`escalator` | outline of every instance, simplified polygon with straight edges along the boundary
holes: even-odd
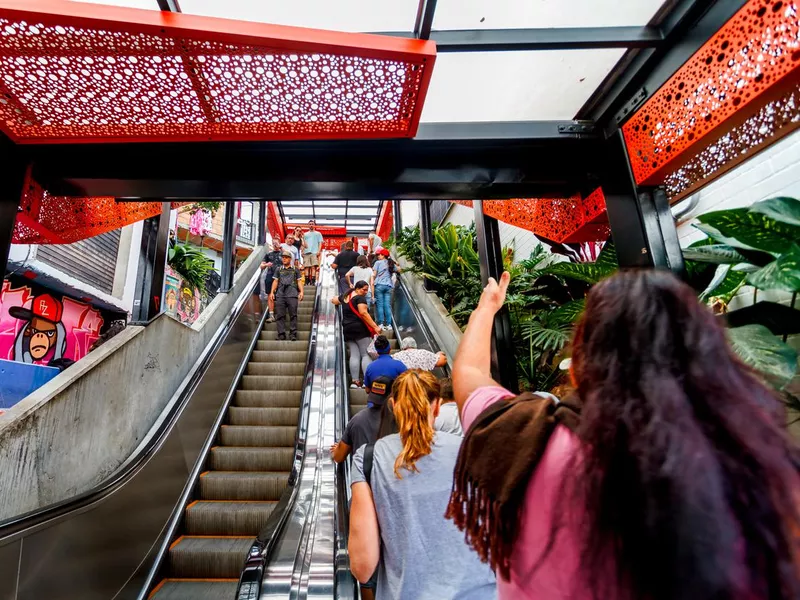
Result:
[[[255,539],[262,530],[285,491],[292,470],[317,287],[306,286],[304,299],[298,307],[298,341],[278,341],[276,323],[264,323],[258,340],[209,454],[195,490],[185,509],[179,534],[171,540],[161,579],[148,596],[155,600],[230,600],[235,597],[242,566]]]

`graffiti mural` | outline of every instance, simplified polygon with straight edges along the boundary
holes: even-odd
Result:
[[[124,314],[98,309],[89,304],[52,291],[20,278],[4,279],[0,296],[0,359],[38,365],[46,365],[58,360],[78,361],[86,355],[94,342],[98,340],[106,325],[117,319],[126,319]]]

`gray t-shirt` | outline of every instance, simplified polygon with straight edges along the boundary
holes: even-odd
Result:
[[[374,443],[377,438],[381,417],[381,407],[376,407],[370,408],[368,407],[360,411],[349,420],[342,436],[342,441],[351,447],[353,452],[362,446],[369,443]]]
[[[436,418],[434,425],[434,429],[463,437],[463,431],[459,415],[458,407],[455,402],[449,402],[441,405],[439,414]]]
[[[451,434],[435,432],[432,453],[417,461],[418,473],[401,470],[402,480],[394,475],[394,461],[403,448],[398,433],[376,441],[374,452],[371,485],[381,534],[381,555],[376,592],[376,600],[493,600],[497,598],[496,580],[492,571],[465,542],[464,535],[452,522],[444,517],[452,486],[453,474],[461,438]],[[364,482],[363,463],[364,447],[355,452],[351,474],[352,484]]]

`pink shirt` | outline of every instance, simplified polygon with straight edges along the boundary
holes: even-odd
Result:
[[[528,485],[525,504],[521,513],[520,533],[515,546],[511,564],[511,581],[506,581],[498,576],[498,594],[500,600],[522,599],[549,600],[592,600],[591,591],[576,583],[576,575],[579,562],[579,549],[574,529],[564,528],[559,532],[553,548],[544,563],[531,575],[531,571],[549,542],[551,520],[565,467],[580,444],[573,433],[563,426],[557,426],[537,467]],[[482,411],[495,402],[515,395],[501,387],[482,387],[474,391],[466,401],[461,418],[465,432]]]

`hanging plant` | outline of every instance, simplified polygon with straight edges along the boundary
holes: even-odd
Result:
[[[200,290],[201,294],[204,293],[206,279],[214,269],[214,262],[209,258],[198,248],[189,244],[178,244],[169,250],[168,259],[169,266],[190,286],[195,289]]]
[[[201,210],[205,210],[209,212],[213,217],[220,208],[221,206],[221,201],[202,201],[191,204],[187,207],[185,211],[192,215]]]

